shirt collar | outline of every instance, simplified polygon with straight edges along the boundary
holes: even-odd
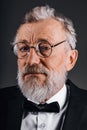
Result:
[[[61,110],[64,104],[65,104],[67,93],[67,89],[65,83],[64,85],[60,90],[59,92],[58,92],[48,100],[45,102],[49,104],[49,103],[57,101],[59,104]]]
[[[65,83],[64,86],[59,90],[61,91],[59,91],[53,96],[48,100],[45,102],[49,104],[50,103],[54,102],[58,102],[58,103],[60,107],[60,111],[65,103],[67,95],[67,89]],[[34,103],[39,104],[38,102],[34,102]],[[30,100],[29,97],[28,100]]]

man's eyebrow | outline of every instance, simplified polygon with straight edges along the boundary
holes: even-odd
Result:
[[[51,40],[47,38],[43,37],[45,38],[40,38],[36,41],[38,42],[43,41],[51,43]]]
[[[41,38],[37,40],[38,42],[43,41],[47,41],[49,40],[45,38]]]
[[[28,41],[24,39],[21,39],[17,42],[20,43],[24,43],[22,44],[30,43]]]

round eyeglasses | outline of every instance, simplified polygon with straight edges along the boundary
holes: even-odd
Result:
[[[43,57],[45,58],[50,56],[52,52],[52,48],[57,46],[62,43],[66,41],[67,40],[64,40],[54,45],[52,45],[47,41],[44,40],[39,42],[35,45],[37,46],[29,46],[29,43],[26,41],[19,42],[14,45],[14,49],[16,46],[17,48],[15,52],[15,48],[14,50],[15,56],[16,54],[18,58],[22,59],[26,57],[30,54],[30,50],[31,48],[35,49],[36,52],[38,56]]]

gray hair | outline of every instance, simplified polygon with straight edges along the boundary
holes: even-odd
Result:
[[[24,23],[28,23],[37,22],[41,20],[47,19],[48,18],[52,18],[60,22],[63,26],[66,33],[67,41],[73,50],[74,48],[75,50],[76,44],[77,39],[76,41],[76,35],[75,30],[73,24],[73,22],[69,19],[62,15],[56,12],[54,8],[50,8],[47,4],[46,6],[37,7],[33,8],[30,12],[25,15]],[[17,34],[16,36],[13,43],[12,43],[14,46],[17,41]],[[15,48],[14,49],[15,51]]]

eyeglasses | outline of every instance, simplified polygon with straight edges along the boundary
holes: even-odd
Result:
[[[14,53],[16,54],[18,58],[22,59],[26,57],[30,54],[30,50],[31,48],[35,49],[36,52],[38,56],[45,58],[50,56],[52,52],[52,48],[57,46],[62,43],[66,41],[67,40],[64,40],[54,45],[51,45],[48,41],[45,40],[38,42],[36,46],[29,46],[29,43],[26,41],[19,42],[14,45],[17,45],[17,52]]]

